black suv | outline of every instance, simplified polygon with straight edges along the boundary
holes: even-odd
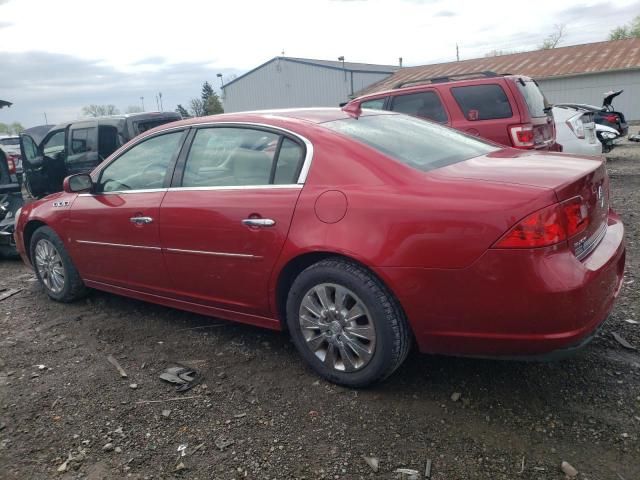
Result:
[[[21,133],[21,149],[23,164],[25,186],[30,195],[37,198],[62,190],[62,184],[65,177],[77,173],[89,172],[120,147],[136,136],[154,127],[182,119],[181,115],[175,112],[153,112],[94,118],[60,124],[46,130],[46,134],[42,135],[42,128],[37,127]]]

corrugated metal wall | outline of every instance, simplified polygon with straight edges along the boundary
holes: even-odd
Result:
[[[552,103],[584,103],[602,106],[603,93],[613,90],[624,89],[623,93],[613,101],[614,108],[622,112],[628,120],[640,120],[640,70],[635,71],[606,73],[554,79],[540,80],[538,82],[547,99]]]
[[[278,59],[250,73],[224,88],[222,97],[225,112],[232,112],[262,109],[300,107],[332,107],[348,100],[350,94],[386,77],[388,73],[355,73],[292,62]]]

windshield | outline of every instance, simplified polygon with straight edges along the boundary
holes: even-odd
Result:
[[[0,138],[0,145],[11,146],[16,146],[20,144],[18,136],[13,138]]]
[[[431,122],[404,115],[379,115],[337,120],[325,123],[322,125],[359,141],[417,170],[426,171],[452,164],[499,150],[496,146]]]
[[[550,105],[534,81],[526,81],[518,80],[516,83],[526,102],[531,117],[543,117],[547,115],[544,109]]]

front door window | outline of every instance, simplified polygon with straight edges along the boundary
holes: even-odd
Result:
[[[179,131],[153,137],[135,145],[105,167],[101,173],[97,188],[98,192],[108,192],[157,189],[163,187],[171,164],[177,155],[183,134],[183,131]]]

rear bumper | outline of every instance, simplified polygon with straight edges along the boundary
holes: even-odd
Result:
[[[421,351],[430,353],[498,357],[537,357],[568,349],[573,350],[594,333],[608,315],[621,287],[625,261],[624,228],[617,216],[611,215],[605,236],[596,249],[581,262],[566,248],[553,247],[527,250],[489,250],[470,267],[457,270],[443,270],[412,268],[382,268],[378,271],[397,296],[407,315]]]

